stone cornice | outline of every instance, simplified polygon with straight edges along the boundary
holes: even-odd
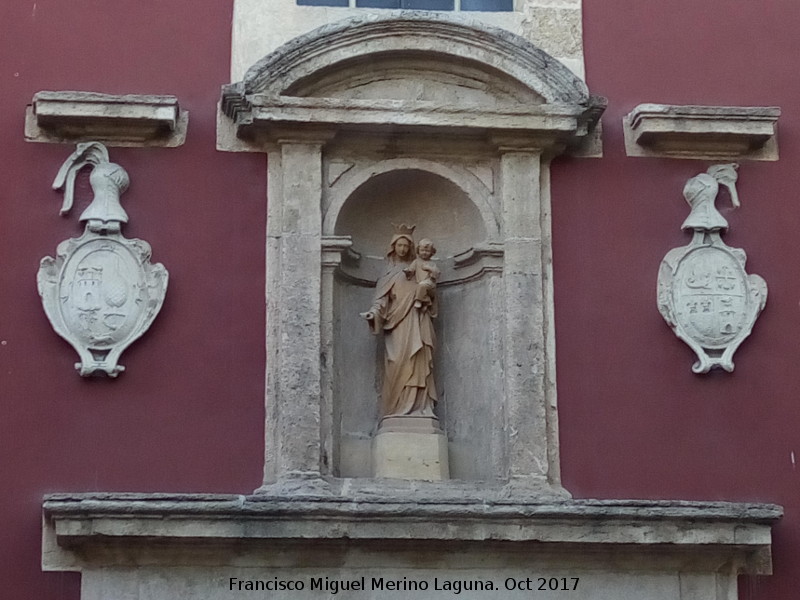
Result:
[[[290,126],[299,133],[324,127],[353,132],[390,130],[410,133],[434,130],[447,135],[487,135],[493,132],[502,132],[505,137],[514,137],[541,148],[573,144],[590,135],[605,107],[605,99],[591,96],[583,105],[535,105],[526,107],[496,109],[474,106],[444,106],[431,102],[400,100],[358,100],[327,98],[304,98],[267,96],[262,94],[242,95],[241,87],[237,86],[224,90],[221,106],[225,113],[233,122],[237,138],[257,144],[271,143]]]
[[[368,543],[372,540],[403,542],[453,544],[490,541],[495,544],[535,544],[583,553],[626,551],[649,552],[663,556],[696,555],[717,561],[732,561],[742,573],[770,573],[771,525],[782,516],[782,508],[768,504],[624,500],[570,500],[551,502],[525,502],[469,484],[457,491],[450,481],[448,485],[410,483],[405,496],[395,488],[384,493],[373,483],[350,495],[317,492],[260,494],[256,496],[191,494],[60,494],[45,497],[45,569],[75,569],[83,555],[105,564],[123,560],[113,548],[196,546],[226,548],[234,542],[238,553],[251,545],[322,542]],[[125,562],[136,553],[127,552]]]
[[[642,156],[718,160],[778,160],[778,153],[776,137],[777,123],[781,110],[777,107],[753,107],[640,104],[624,117],[623,124],[627,155],[632,156]]]
[[[77,91],[42,91],[35,94],[26,112],[25,135],[27,141],[57,143],[75,143],[91,141],[98,141],[108,146],[151,146],[174,147],[184,144],[188,122],[188,112],[181,110],[176,97],[159,95],[116,95]]]

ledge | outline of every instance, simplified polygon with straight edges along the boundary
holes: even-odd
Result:
[[[657,104],[640,104],[622,119],[627,155],[637,157],[659,157],[716,160],[750,160],[773,161],[778,160],[778,149],[776,135],[777,121],[781,111],[778,107],[681,106]]]
[[[26,141],[50,143],[74,143],[90,141],[98,141],[108,146],[140,146],[175,147],[184,144],[188,122],[188,113],[180,109],[177,98],[173,96],[135,95],[112,95],[89,92],[65,91],[42,91],[35,94],[26,111],[25,132]]]
[[[224,563],[267,547],[275,549],[301,544],[310,548],[328,543],[367,547],[370,543],[432,545],[457,553],[464,544],[490,543],[494,546],[592,556],[611,556],[616,552],[652,553],[654,561],[691,558],[735,566],[738,572],[765,574],[770,572],[771,525],[782,516],[782,508],[767,504],[752,504],[621,500],[615,501],[585,500],[534,503],[484,496],[457,500],[453,494],[437,501],[431,493],[437,486],[427,486],[431,489],[400,496],[314,494],[262,494],[257,496],[146,494],[58,494],[45,497],[43,506],[45,521],[43,560],[44,570],[80,570],[86,565],[137,564],[136,547],[143,551],[152,565],[154,548],[181,547],[182,560],[194,549],[206,555],[212,547]],[[166,553],[158,564],[172,564]]]

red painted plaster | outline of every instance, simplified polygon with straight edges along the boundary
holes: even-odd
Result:
[[[0,490],[0,577],[3,599],[72,600],[79,598],[79,575],[40,572],[41,494],[59,491],[196,491],[248,493],[260,484],[263,465],[265,158],[261,155],[219,153],[215,149],[215,109],[220,85],[229,81],[231,3],[208,0],[66,2],[41,0],[34,2],[5,2],[0,9],[0,162],[0,265]],[[77,217],[90,198],[83,196],[68,219],[57,216],[62,197],[49,187],[71,146],[25,143],[22,134],[24,108],[36,91],[73,89],[115,93],[175,94],[191,117],[186,145],[173,149],[110,149],[111,157],[129,172],[132,186],[122,199],[131,220],[124,233],[152,243],[154,261],[163,262],[171,274],[166,302],[149,333],[124,353],[121,361],[128,369],[118,380],[82,380],[73,369],[77,354],[48,325],[35,288],[39,258],[54,254],[57,242],[80,233]]]

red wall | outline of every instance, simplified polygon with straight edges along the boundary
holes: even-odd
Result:
[[[77,600],[79,576],[40,572],[40,502],[43,493],[61,491],[168,491],[248,493],[260,484],[263,446],[265,162],[263,156],[214,151],[215,107],[220,84],[228,82],[231,1],[186,0],[152,3],[131,0],[0,2],[0,262],[0,578],[5,598]],[[769,0],[764,2],[583,0],[588,82],[594,93],[608,96],[603,159],[561,159],[552,168],[559,399],[563,480],[576,497],[705,499],[777,502],[786,506],[786,517],[775,530],[775,576],[743,579],[742,599],[794,600],[800,579],[800,477],[790,453],[800,454],[797,388],[800,330],[800,264],[795,232],[800,231],[800,209],[793,194],[797,184],[799,78],[795,76],[795,57],[800,56],[800,5],[794,0]],[[112,159],[127,168],[133,184],[123,200],[131,219],[126,235],[146,239],[171,273],[166,304],[149,333],[122,356],[128,370],[117,381],[81,379],[72,369],[77,356],[50,328],[37,297],[35,279],[39,258],[53,254],[58,241],[80,233],[77,217],[89,199],[84,195],[68,220],[57,215],[62,197],[49,186],[71,147],[23,142],[23,108],[37,90],[48,90],[175,94],[191,115],[187,144],[177,149],[111,149]],[[735,374],[692,375],[693,354],[671,332],[655,308],[655,281],[660,260],[669,249],[688,242],[680,226],[688,210],[680,192],[686,180],[706,168],[704,163],[624,157],[620,120],[640,102],[782,106],[779,163],[744,163],[740,170],[741,210],[722,209],[732,226],[727,243],[747,249],[749,269],[769,282],[769,302],[753,333],[737,353]]]
[[[40,572],[41,494],[59,491],[172,491],[249,493],[261,483],[263,458],[264,332],[265,158],[261,155],[219,153],[215,149],[215,108],[220,85],[229,81],[231,3],[214,0],[171,0],[165,3],[136,0],[0,2],[0,211],[0,299],[0,583],[2,599],[73,600],[79,598],[79,575]],[[72,369],[78,355],[50,329],[37,295],[36,274],[41,257],[54,254],[58,242],[81,232],[77,217],[90,200],[85,193],[68,219],[57,216],[62,196],[50,189],[53,177],[73,147],[23,142],[23,109],[36,91],[73,89],[117,93],[174,94],[191,115],[186,145],[173,149],[110,149],[111,157],[129,172],[132,185],[122,200],[131,220],[124,233],[152,243],[154,261],[162,262],[171,273],[166,302],[149,333],[122,355],[127,371],[117,380],[83,379]]]
[[[800,343],[800,267],[798,239],[800,208],[795,199],[800,185],[797,105],[800,91],[796,68],[800,50],[800,5],[794,0],[770,0],[765,2],[584,0],[584,39],[589,89],[610,99],[604,118],[604,159],[560,160],[553,168],[554,255],[559,411],[564,485],[577,497],[685,499],[775,502],[784,505],[787,515],[774,531],[774,576],[745,578],[739,583],[741,599],[794,600],[800,583],[800,470],[792,463],[791,452],[800,457]],[[687,244],[690,236],[679,229],[689,210],[681,194],[686,180],[709,166],[701,161],[625,157],[621,120],[638,103],[781,106],[779,162],[742,162],[737,186],[743,207],[733,211],[726,192],[717,201],[730,225],[726,243],[747,250],[747,269],[764,277],[769,287],[768,303],[752,334],[735,354],[735,373],[714,372],[701,377],[690,372],[695,354],[673,335],[656,308],[656,279],[661,259],[670,248]]]

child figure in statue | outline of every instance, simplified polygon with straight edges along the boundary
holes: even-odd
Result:
[[[430,260],[436,252],[433,242],[428,239],[422,239],[417,246],[417,257],[404,271],[407,278],[411,279],[415,277],[418,284],[415,296],[414,307],[419,309],[431,307],[435,300],[435,294],[436,282],[440,274],[440,270]]]

